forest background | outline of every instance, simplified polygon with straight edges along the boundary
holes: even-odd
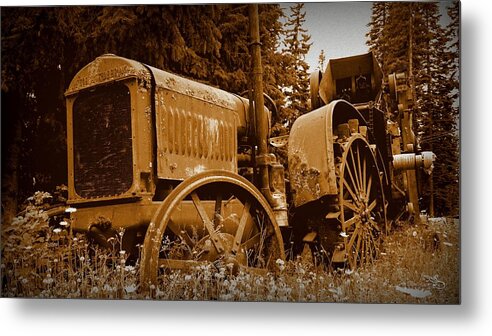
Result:
[[[61,300],[1,300],[2,329],[22,331],[45,335],[64,334],[68,331],[74,335],[85,335],[96,330],[130,333],[154,332],[158,329],[164,329],[170,332],[182,331],[185,324],[187,330],[207,335],[222,331],[227,332],[241,324],[239,335],[249,335],[253,332],[296,334],[308,334],[316,332],[360,331],[366,335],[378,335],[398,332],[404,335],[426,334],[440,332],[449,335],[461,335],[465,333],[473,335],[485,334],[490,331],[490,310],[491,292],[488,280],[490,276],[490,267],[484,267],[490,255],[488,208],[490,181],[487,177],[491,160],[484,154],[490,145],[488,138],[491,114],[486,112],[490,100],[488,80],[492,76],[490,65],[490,32],[492,28],[489,7],[484,1],[463,0],[462,61],[462,93],[465,97],[462,108],[466,112],[461,122],[462,142],[462,193],[468,196],[462,199],[463,218],[465,225],[463,239],[463,305],[450,307],[437,306],[339,305],[322,305],[260,304],[250,303],[236,304],[157,302],[141,302]],[[203,325],[220,315],[222,322],[215,325],[213,329],[204,329]],[[346,325],[346,317],[356,315],[359,323]],[[80,323],[82,317],[92,323]],[[245,319],[255,322],[244,324]]]
[[[76,72],[100,54],[114,53],[236,93],[247,91],[250,70],[247,4],[218,4],[214,5],[119,6],[25,7],[3,7],[1,15],[2,73],[2,218],[7,221],[16,214],[25,199],[37,190],[54,191],[67,180],[65,91]],[[415,119],[422,150],[434,150],[438,158],[434,174],[425,181],[421,208],[429,210],[431,214],[456,216],[459,212],[459,147],[458,131],[459,121],[459,11],[457,1],[445,6],[449,20],[443,25],[439,3],[400,3],[374,2],[371,19],[367,24],[367,44],[381,63],[384,73],[410,72],[416,98]],[[273,128],[273,135],[287,134],[292,123],[300,115],[309,111],[309,70],[305,57],[314,42],[306,28],[306,6],[302,4],[264,4],[260,6],[261,33],[265,91],[273,98],[280,110],[280,116]],[[325,69],[327,61],[322,48],[317,69]],[[328,49],[341,46],[324,46]]]

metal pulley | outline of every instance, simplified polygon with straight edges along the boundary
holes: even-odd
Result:
[[[419,154],[411,153],[406,153],[393,155],[393,165],[394,169],[399,170],[414,170],[419,168],[423,168],[426,173],[430,174],[433,169],[433,163],[436,159],[436,155],[432,152],[428,151],[424,151]]]

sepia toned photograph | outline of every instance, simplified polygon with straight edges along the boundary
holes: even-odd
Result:
[[[65,6],[1,6],[1,274],[0,297],[13,298],[196,301],[371,303],[455,305],[461,304],[460,140],[460,1],[432,2],[352,2]]]

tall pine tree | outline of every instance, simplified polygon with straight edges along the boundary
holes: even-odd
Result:
[[[423,185],[421,194],[424,208],[429,208],[432,215],[453,215],[457,213],[458,195],[458,141],[457,134],[458,114],[456,104],[457,83],[456,79],[458,52],[456,28],[449,27],[445,29],[441,25],[438,3],[381,3],[373,4],[373,9],[367,43],[378,58],[386,75],[396,72],[407,72],[414,92],[414,123],[422,150],[433,150],[437,156],[434,172]],[[458,15],[455,15],[454,27],[459,25]]]
[[[386,55],[385,50],[387,47],[384,34],[388,31],[384,29],[387,23],[388,17],[388,4],[385,2],[374,2],[372,5],[372,10],[371,21],[367,25],[370,29],[366,35],[367,39],[366,44],[370,47],[370,51],[372,51],[381,65],[384,70],[386,63]]]
[[[318,57],[318,70],[322,71],[326,70],[325,69],[326,56],[324,50],[322,49]]]
[[[17,211],[17,199],[22,200],[36,190],[53,190],[55,186],[66,182],[67,176],[66,161],[64,91],[77,71],[103,53],[113,53],[132,59],[237,93],[247,90],[250,69],[247,6],[239,4],[216,5],[162,6],[34,7],[2,8],[1,15],[2,65],[2,124],[12,126],[2,129],[2,151],[9,160],[2,160],[2,210],[10,217]],[[282,27],[280,20],[282,13],[279,5],[260,5],[262,53],[265,70],[265,91],[281,104],[284,100],[280,87],[284,86],[281,68],[282,54],[278,49]]]
[[[286,23],[284,46],[284,53],[290,58],[288,67],[284,71],[288,72],[290,76],[288,83],[289,85],[286,92],[287,98],[287,105],[290,112],[287,118],[291,124],[299,115],[308,112],[309,105],[308,101],[309,97],[309,73],[308,75],[309,66],[305,60],[306,55],[309,51],[311,45],[310,40],[310,36],[307,31],[303,26],[306,20],[305,18],[306,14],[303,3],[298,3],[290,7],[291,14]]]

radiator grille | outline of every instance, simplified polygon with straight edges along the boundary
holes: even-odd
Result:
[[[74,175],[75,190],[80,197],[89,198],[111,196],[121,194],[129,190],[133,181],[132,160],[131,102],[129,88],[122,84],[115,84],[98,88],[94,91],[81,93],[74,102],[73,111]]]

